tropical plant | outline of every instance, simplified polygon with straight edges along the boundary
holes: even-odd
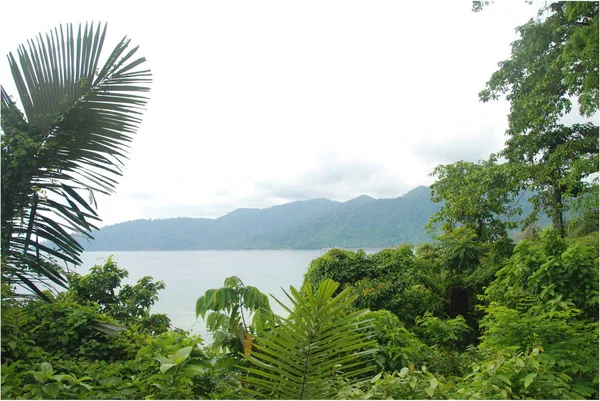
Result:
[[[420,340],[415,334],[407,330],[397,316],[386,310],[379,310],[368,313],[368,317],[374,320],[374,331],[376,335],[377,347],[375,355],[375,361],[377,365],[382,371],[389,372],[399,371],[400,369],[412,366],[420,366],[424,364],[426,357],[427,345]]]
[[[486,358],[478,364],[473,364],[472,373],[468,375],[455,387],[451,398],[462,399],[577,399],[588,398],[595,392],[584,387],[572,389],[572,379],[567,375],[554,372],[550,369],[548,362],[542,359],[543,352],[539,348],[535,348],[530,351],[523,353],[514,354],[502,350],[498,355]]]
[[[464,318],[460,315],[455,318],[443,320],[431,315],[430,313],[426,313],[423,317],[418,317],[416,321],[419,334],[422,334],[422,339],[431,346],[440,346],[449,349],[453,348],[456,344],[464,335],[470,331],[469,327],[466,323]]]
[[[490,284],[486,290],[486,299],[508,307],[517,308],[529,297],[538,298],[544,305],[552,310],[558,306],[573,303],[576,308],[580,309],[585,317],[597,320],[599,288],[598,281],[598,248],[578,241],[569,244],[559,236],[556,230],[547,230],[538,237],[533,237],[523,241],[517,245],[512,256],[506,265],[498,271],[496,280]]]
[[[11,70],[23,108],[23,115],[3,86],[1,90],[2,124],[2,200],[1,223],[2,279],[24,287],[44,297],[39,287],[40,281],[65,287],[67,282],[64,273],[54,260],[78,264],[81,251],[80,238],[92,238],[90,233],[100,219],[95,210],[95,193],[109,194],[114,191],[128,145],[141,122],[140,115],[147,101],[145,94],[149,91],[150,71],[139,69],[146,59],[135,57],[138,47],[130,48],[130,40],[123,37],[100,68],[100,58],[106,34],[106,25],[86,25],[76,31],[72,25],[62,26],[19,47],[17,59],[11,52],[8,57]]]
[[[332,280],[328,279],[320,284],[316,292],[312,291],[312,287],[308,282],[303,286],[302,293],[290,286],[291,295],[286,292],[293,309],[278,301],[289,314],[288,318],[282,319],[279,325],[255,338],[252,351],[245,356],[252,366],[242,368],[248,372],[242,381],[247,384],[242,388],[243,392],[255,397],[271,399],[326,399],[338,396],[340,389],[355,381],[374,368],[373,364],[366,363],[363,356],[375,353],[375,343],[372,339],[373,334],[371,320],[365,318],[366,310],[352,312],[351,307],[354,297],[349,296],[349,287],[333,297],[340,285]]]
[[[441,382],[442,378],[428,371],[425,365],[421,369],[417,369],[405,367],[400,370],[389,373],[383,372],[376,375],[369,381],[367,390],[355,389],[351,387],[342,393],[344,399],[379,399],[383,400],[392,399],[447,399],[446,390],[447,385]]]
[[[210,289],[202,296],[198,298],[196,305],[196,317],[206,318],[207,327],[214,335],[214,344],[217,349],[223,348],[232,351],[236,354],[240,352],[252,342],[252,337],[264,329],[268,324],[272,325],[277,317],[272,313],[267,296],[254,287],[245,285],[237,276],[232,276],[224,280],[224,287],[217,289]]]
[[[107,333],[103,327],[119,327],[114,319],[98,312],[96,308],[75,302],[68,293],[61,293],[54,297],[49,293],[52,302],[47,302],[38,298],[24,304],[23,311],[27,317],[26,323],[21,329],[27,333],[27,338],[49,353],[60,355],[69,354],[67,358],[78,355],[90,358],[112,360],[122,358],[126,352],[124,345],[118,341],[118,337],[112,332]]]
[[[136,385],[141,389],[142,393],[157,399],[191,399],[200,397],[205,398],[212,387],[209,375],[210,362],[206,355],[200,349],[201,338],[197,336],[189,336],[185,333],[168,332],[148,340],[148,344],[140,349],[137,355],[136,361],[142,368],[138,370]]]
[[[154,281],[152,277],[146,276],[139,279],[135,285],[121,285],[121,281],[129,275],[128,271],[118,267],[110,255],[104,264],[91,267],[88,274],[82,276],[76,273],[69,274],[70,288],[68,293],[74,296],[76,301],[84,305],[92,305],[97,307],[99,311],[113,317],[120,323],[131,327],[135,325],[138,330],[154,334],[158,334],[168,330],[171,325],[170,319],[165,314],[151,314],[150,309],[158,299],[158,292],[166,287],[163,281]]]

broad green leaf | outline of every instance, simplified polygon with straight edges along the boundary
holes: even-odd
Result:
[[[179,365],[176,363],[166,363],[161,365],[160,368],[161,373],[164,373],[173,367]]]
[[[171,359],[163,356],[157,356],[155,359],[162,364],[164,364],[171,363],[172,361]]]
[[[499,374],[495,376],[505,383],[510,386],[512,386],[511,382],[505,375]]]
[[[524,383],[524,387],[526,388],[530,387],[529,386],[533,381],[536,378],[537,374],[535,373],[530,373],[525,377],[523,381]]]
[[[430,384],[431,388],[435,389],[438,385],[438,380],[434,377],[430,379]]]
[[[175,353],[171,359],[176,364],[180,364],[184,362],[189,356],[193,348],[193,346],[189,346],[180,349]]]
[[[46,362],[42,362],[40,365],[40,370],[42,374],[47,375],[49,376],[53,374],[54,372],[53,368],[51,364]]]

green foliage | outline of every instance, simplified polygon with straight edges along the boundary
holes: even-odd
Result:
[[[415,257],[412,246],[404,245],[396,248],[386,249],[371,255],[367,255],[361,250],[356,252],[334,249],[312,262],[305,276],[305,283],[311,284],[313,289],[321,281],[328,278],[335,281],[339,280],[342,287],[353,286],[357,298],[354,304],[359,308],[369,308],[373,310],[386,309],[398,315],[405,324],[412,325],[415,317],[427,312],[442,313],[444,307],[443,288],[435,275],[435,269],[433,265]]]
[[[388,399],[446,399],[447,395],[446,385],[442,377],[437,376],[428,371],[424,365],[421,369],[408,368],[406,367],[392,373],[380,373],[374,376],[370,381],[366,390],[356,389],[351,388],[342,393],[344,399],[379,399],[383,400]]]
[[[75,32],[71,24],[61,28],[19,47],[17,60],[12,53],[8,55],[9,64],[25,113],[18,111],[16,104],[2,88],[1,93],[2,119],[2,279],[23,286],[43,297],[38,280],[65,287],[66,282],[63,271],[53,260],[79,264],[82,248],[75,235],[91,238],[90,232],[99,219],[95,210],[94,192],[110,194],[115,188],[127,146],[141,121],[138,116],[146,105],[150,71],[138,69],[145,59],[134,57],[138,47],[129,50],[130,40],[122,39],[108,57],[104,66],[98,65],[107,29],[93,24]]]
[[[578,98],[580,115],[591,116],[598,110],[598,4],[594,2],[554,2],[546,5],[538,12],[538,17],[517,28],[520,38],[512,44],[511,58],[500,63],[500,69],[494,73],[479,96],[484,101],[496,99],[505,93],[512,106],[509,116],[509,133],[524,132],[528,129],[551,125],[572,109],[571,97]]]
[[[23,385],[22,390],[22,397],[26,399],[85,399],[89,397],[93,394],[92,387],[87,383],[93,379],[86,376],[78,378],[70,374],[59,374],[53,369],[52,365],[46,362],[42,362],[39,366],[39,370],[31,370],[27,372],[35,381]],[[3,365],[3,382],[13,371],[14,365],[10,366]],[[15,389],[14,385],[10,385],[3,387],[3,395],[8,395]]]
[[[374,344],[370,339],[370,321],[364,318],[366,311],[348,312],[353,300],[349,295],[350,288],[333,297],[340,284],[330,280],[324,280],[314,294],[310,284],[305,284],[302,288],[304,295],[291,286],[291,295],[286,293],[294,309],[287,308],[283,303],[279,302],[290,314],[287,319],[282,319],[279,325],[255,338],[251,355],[245,356],[252,366],[243,368],[249,373],[242,379],[247,385],[242,390],[247,394],[261,398],[276,398],[302,399],[331,398],[337,396],[343,383],[353,381],[373,368],[361,361],[361,357],[371,354],[375,351]]]
[[[122,357],[124,349],[114,336],[110,336],[96,329],[97,324],[101,322],[111,324],[117,323],[109,317],[98,312],[94,307],[82,305],[74,301],[66,294],[60,294],[49,303],[41,300],[34,300],[26,303],[22,309],[27,319],[21,330],[27,332],[27,339],[32,341],[48,353],[73,356],[77,355],[95,359],[102,359],[111,360]]]
[[[598,250],[574,240],[569,244],[553,230],[548,230],[539,237],[532,237],[519,244],[505,267],[498,272],[496,280],[490,284],[483,299],[490,304],[482,308],[486,314],[479,324],[483,330],[480,348],[489,352],[504,350],[511,352],[511,374],[518,374],[522,382],[524,374],[540,379],[540,386],[526,391],[521,387],[516,388],[513,379],[509,378],[513,386],[504,390],[536,397],[538,391],[546,397],[559,398],[588,397],[598,393]],[[534,358],[528,354],[534,350],[545,351]],[[497,354],[498,362],[504,363],[503,355]],[[518,353],[523,354],[532,361],[526,362]],[[486,387],[476,383],[477,388]],[[529,363],[528,370],[522,370]]]
[[[534,205],[534,213],[541,210],[551,217],[555,228],[564,236],[566,229],[565,215],[570,209],[571,198],[590,196],[597,186],[597,178],[593,175],[598,172],[598,140],[599,134],[598,127],[590,123],[584,124],[575,124],[570,127],[560,125],[545,127],[543,132],[538,134],[538,138],[533,142],[529,136],[513,136],[507,143],[508,147],[504,150],[504,154],[512,163],[521,167],[522,171],[522,185],[538,193],[530,200]]]
[[[568,237],[579,237],[598,232],[600,220],[600,208],[599,199],[600,191],[597,184],[589,191],[588,196],[582,196],[575,199],[572,206],[576,214],[574,218],[569,222],[568,231]],[[595,239],[599,238],[596,234]]]
[[[254,335],[263,331],[267,325],[276,324],[276,316],[272,313],[267,296],[254,287],[245,285],[238,277],[234,276],[225,279],[223,288],[207,290],[203,296],[199,297],[196,303],[196,317],[200,316],[204,319],[206,317],[207,328],[214,334],[214,344],[217,349],[223,348],[238,353],[243,351],[247,335]],[[251,322],[245,321],[253,315]]]
[[[423,365],[426,359],[427,347],[416,335],[405,328],[396,315],[386,310],[380,310],[375,312],[370,312],[367,316],[368,319],[373,319],[374,325],[375,338],[377,342],[377,349],[375,353],[375,361],[378,367],[382,370],[388,372],[398,371],[403,368]]]
[[[69,294],[73,295],[74,299],[83,304],[97,307],[99,311],[114,318],[120,323],[130,326],[135,326],[137,330],[153,334],[157,334],[167,331],[170,327],[170,319],[164,314],[151,314],[150,309],[158,299],[158,292],[166,287],[163,281],[154,282],[152,277],[147,276],[140,278],[134,286],[128,285],[121,286],[121,281],[129,275],[125,269],[120,269],[110,256],[103,265],[96,265],[91,268],[88,274],[84,276],[75,273],[69,274],[70,285]]]
[[[494,358],[473,366],[473,372],[464,379],[456,388],[454,397],[462,399],[581,399],[583,394],[572,390],[571,385],[572,380],[568,375],[554,373],[541,357],[541,349],[535,348],[529,352],[513,355],[504,351]]]
[[[200,396],[205,397],[213,388],[209,375],[211,364],[207,356],[197,347],[202,338],[196,337],[190,337],[184,333],[176,333],[170,332],[161,334],[156,338],[149,339],[147,344],[138,351],[136,360],[144,369],[140,370],[134,382],[139,386],[143,394],[153,399],[188,399]]]
[[[565,233],[564,214],[570,209],[566,198],[591,193],[597,183],[598,161],[598,126],[592,122],[567,126],[560,123],[560,119],[572,109],[572,100],[577,99],[581,116],[592,117],[599,109],[598,27],[598,2],[553,2],[544,6],[539,12],[538,17],[517,28],[520,38],[512,44],[511,58],[499,63],[500,69],[494,73],[479,96],[483,102],[505,95],[511,104],[507,146],[501,153],[518,172],[520,186],[537,192],[534,202],[535,211],[544,210],[552,219],[554,226],[563,237]]]
[[[353,284],[363,278],[372,276],[373,265],[364,251],[360,250],[356,252],[335,248],[333,248],[320,257],[312,261],[307,272],[304,277],[305,283],[309,283],[313,289],[316,289],[323,280],[330,279],[340,283],[342,287]]]
[[[510,219],[520,214],[522,210],[519,203],[514,201],[519,191],[518,181],[513,165],[507,164],[498,164],[495,155],[491,155],[489,160],[476,163],[461,161],[448,165],[438,165],[430,175],[438,177],[436,181],[431,187],[433,203],[443,202],[441,208],[435,213],[431,215],[428,226],[429,230],[433,231],[437,223],[442,223],[443,231],[450,231],[460,226],[464,226],[472,230],[480,242],[490,242],[508,235],[508,231],[518,225]]]
[[[516,247],[513,255],[506,266],[497,273],[497,278],[486,291],[487,299],[515,308],[523,298],[530,296],[538,297],[550,308],[554,305],[573,303],[576,308],[582,310],[584,316],[591,318],[598,318],[598,248],[575,241],[570,245],[553,230],[543,232],[540,238],[534,237],[523,241]]]
[[[486,308],[487,314],[482,321],[481,326],[484,330],[480,347],[489,350],[511,349],[518,352],[524,352],[539,348],[546,351],[544,358],[551,360],[559,367],[561,372],[580,375],[588,375],[598,370],[598,324],[580,320],[578,311],[567,306],[550,312],[542,312],[536,308],[526,311],[521,311],[493,304]]]
[[[426,313],[424,316],[416,319],[417,326],[422,337],[426,343],[431,346],[440,346],[449,349],[455,347],[457,342],[461,340],[463,336],[471,330],[462,316],[451,319],[443,320],[431,315],[430,313]]]

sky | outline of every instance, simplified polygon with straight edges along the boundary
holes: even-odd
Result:
[[[435,179],[429,175],[436,165],[484,159],[503,148],[509,105],[505,100],[481,104],[477,95],[501,61],[510,57],[510,43],[517,39],[515,28],[534,16],[542,3],[528,4],[521,0],[497,1],[479,13],[471,12],[471,1],[430,1],[426,2],[378,1],[171,1],[167,2],[111,1],[28,1],[4,3],[0,28],[0,53],[5,55],[41,32],[45,33],[62,23],[108,22],[105,56],[124,35],[130,37],[154,74],[150,99],[115,195],[97,197],[101,226],[142,218],[198,217],[215,218],[241,207],[258,208],[322,197],[342,202],[364,194],[377,198],[399,197],[419,185],[431,185]],[[0,83],[16,97],[8,62],[0,62]]]

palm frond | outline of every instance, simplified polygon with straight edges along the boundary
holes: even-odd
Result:
[[[372,340],[371,321],[365,318],[366,310],[349,312],[353,299],[348,296],[348,289],[331,298],[340,284],[328,279],[321,283],[316,293],[313,293],[311,286],[306,283],[302,293],[291,287],[291,295],[286,293],[293,306],[293,310],[279,303],[291,313],[287,319],[281,319],[281,324],[277,327],[265,332],[254,340],[253,349],[250,356],[245,356],[252,366],[243,368],[247,371],[247,376],[242,379],[246,384],[243,391],[249,395],[260,398],[289,399],[323,399],[334,398],[337,394],[341,383],[351,381],[371,370],[375,364],[367,364],[364,357],[374,354],[374,344]]]
[[[99,219],[95,209],[94,192],[109,194],[114,192],[132,136],[138,129],[147,99],[151,75],[149,70],[139,69],[146,59],[136,57],[137,47],[130,48],[130,40],[123,38],[109,55],[103,67],[98,67],[106,33],[106,25],[86,25],[75,31],[72,25],[62,26],[19,47],[15,58],[12,53],[7,57],[24,110],[24,115],[20,114],[15,104],[2,87],[2,182],[2,230],[9,232],[2,235],[3,272],[17,272],[29,281],[21,281],[35,293],[38,286],[28,277],[33,274],[63,286],[67,283],[63,273],[51,274],[37,267],[44,261],[59,260],[75,264],[81,264],[79,256],[83,249],[76,238],[92,238],[91,233]]]

